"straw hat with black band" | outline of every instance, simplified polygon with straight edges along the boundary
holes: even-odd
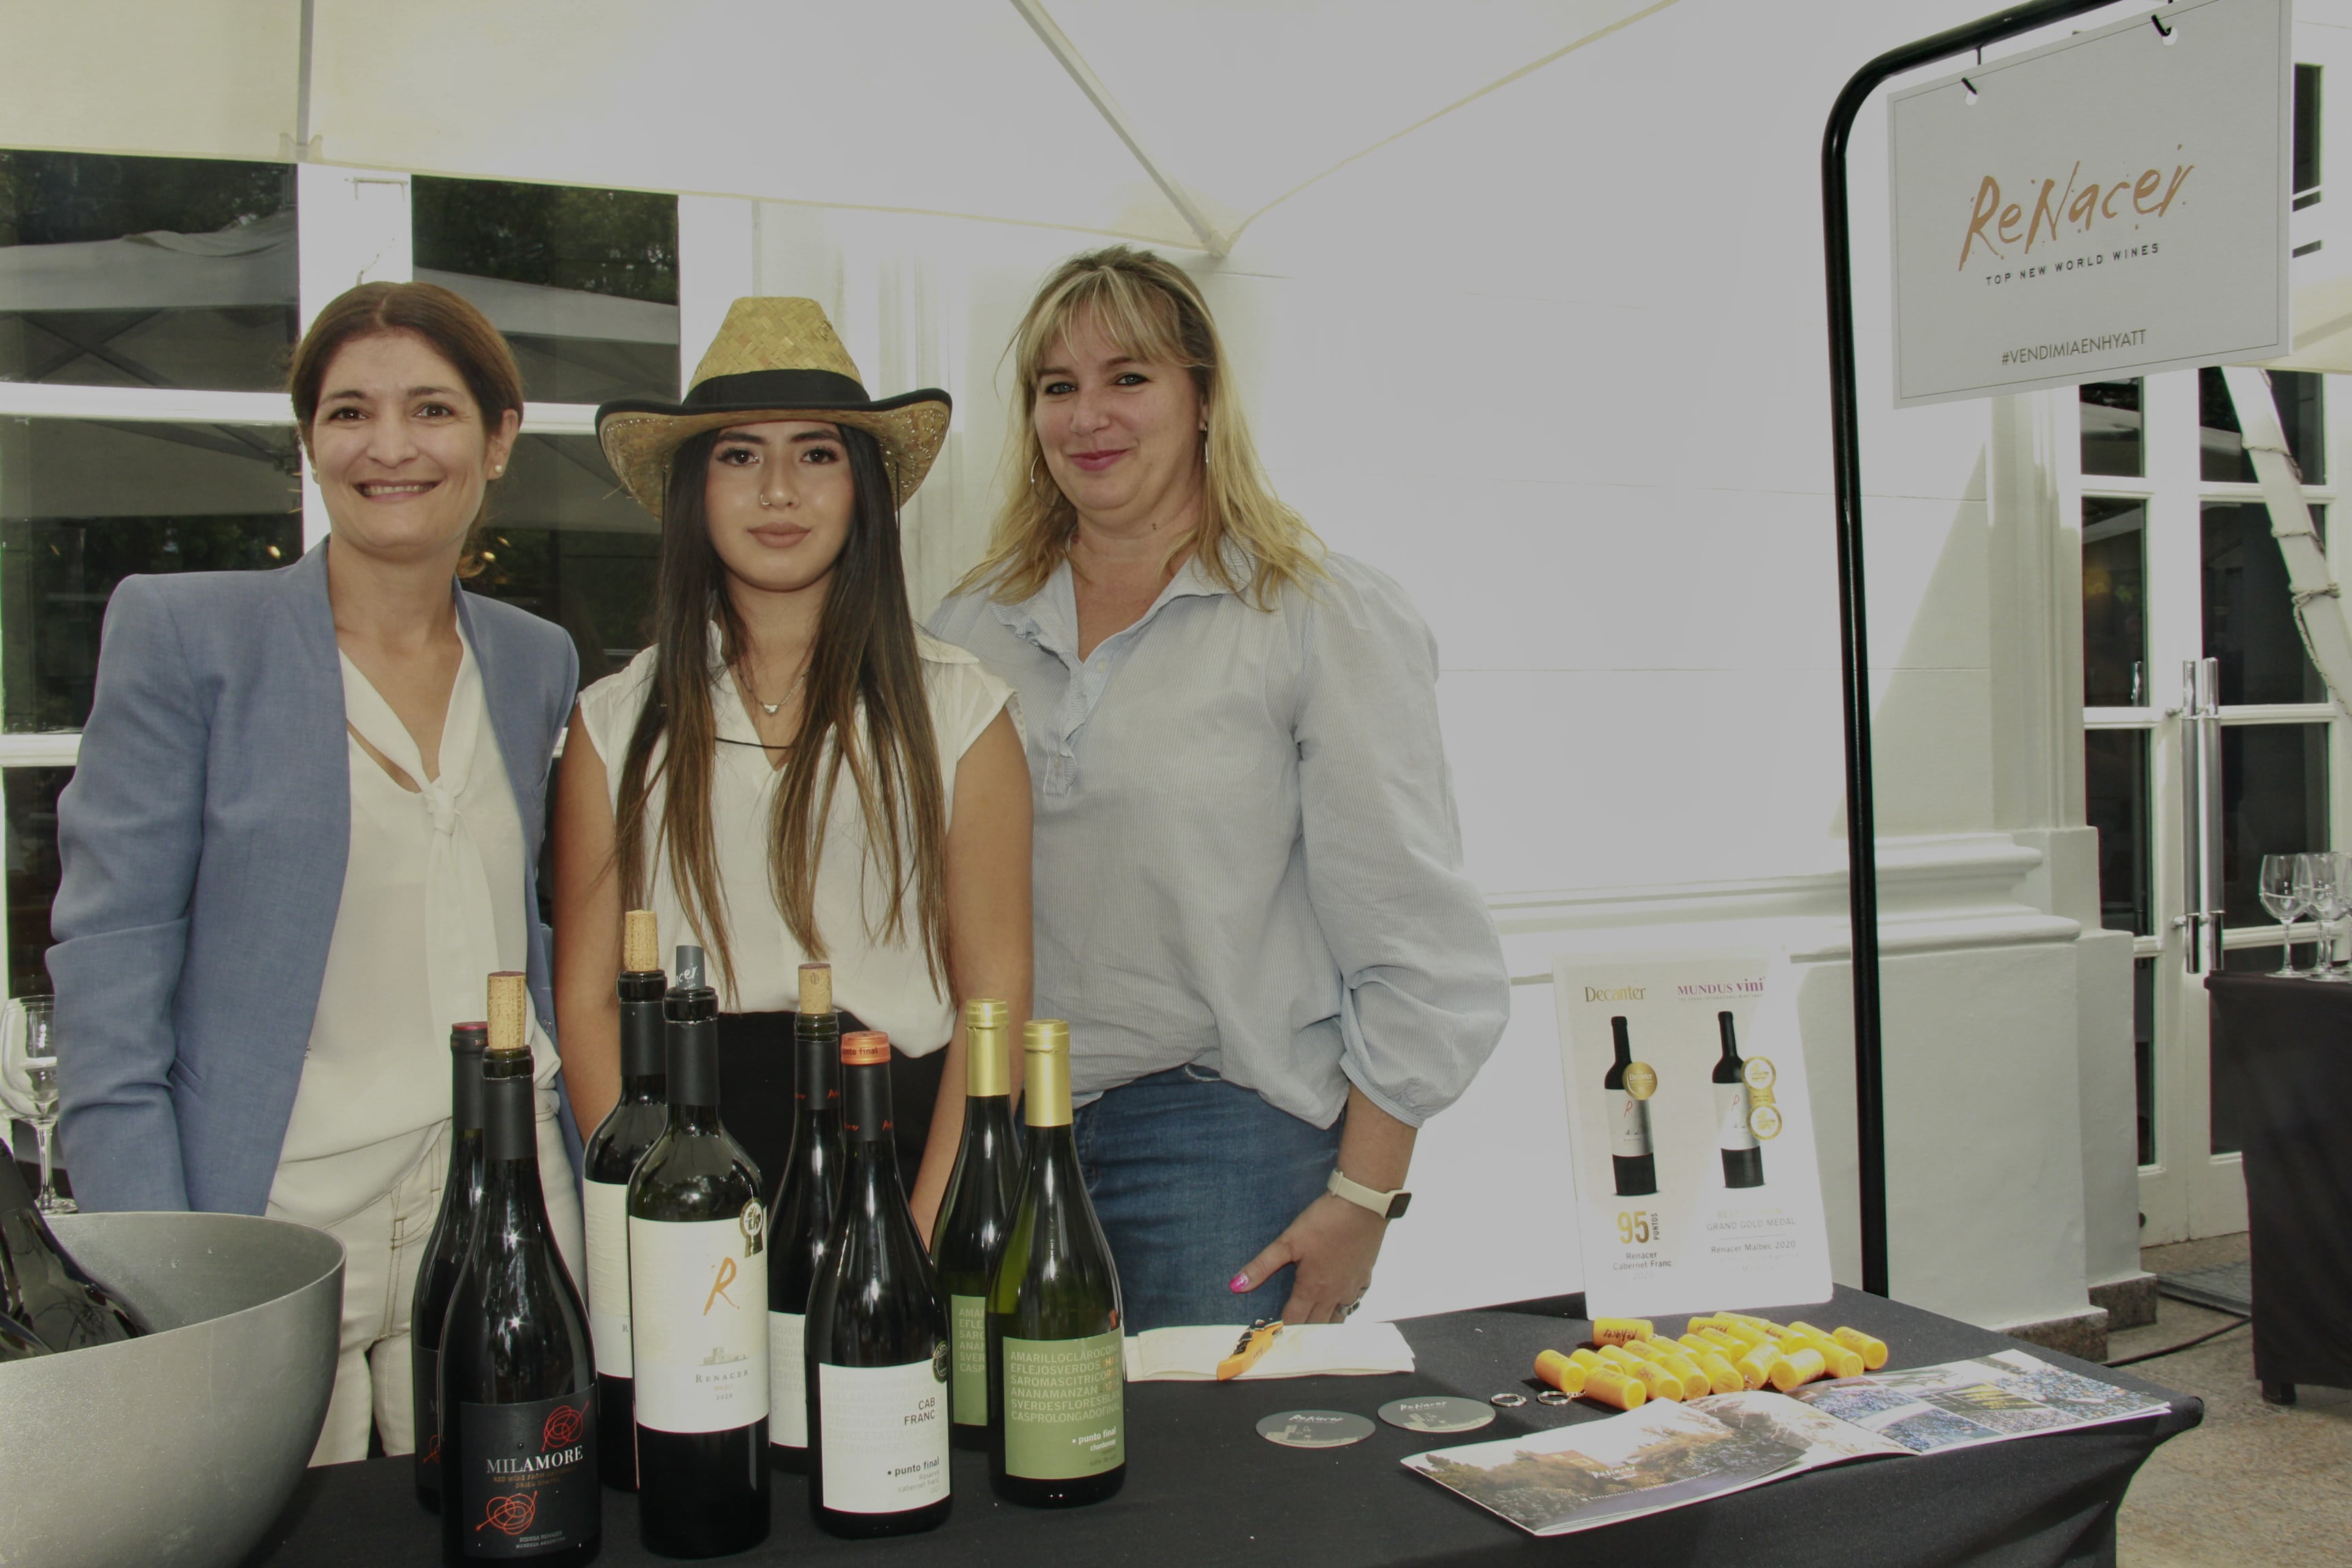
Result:
[[[920,485],[945,438],[951,404],[944,390],[921,389],[878,400],[869,397],[853,362],[816,300],[787,297],[753,297],[735,300],[681,402],[626,398],[599,406],[596,423],[600,444],[627,493],[659,519],[673,457],[681,444],[705,431],[770,421],[803,420],[854,426],[875,436],[893,483],[895,503],[901,508]]]

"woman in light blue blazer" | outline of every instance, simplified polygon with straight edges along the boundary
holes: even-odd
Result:
[[[315,1464],[364,1458],[372,1417],[391,1453],[412,1447],[408,1305],[447,1162],[450,1026],[484,1016],[488,973],[524,969],[537,1015],[541,1159],[551,1215],[577,1272],[579,1217],[553,1047],[548,941],[537,915],[536,878],[550,759],[574,695],[576,656],[564,632],[526,613],[457,588],[488,486],[503,473],[520,426],[523,389],[509,350],[488,321],[457,294],[426,284],[366,284],[329,305],[298,347],[289,384],[297,421],[332,526],[330,539],[282,571],[127,578],[112,596],[77,773],[58,805],[62,873],[47,962],[57,992],[65,1150],[78,1197],[90,1209],[199,1209],[282,1215],[336,1234],[348,1255],[341,1363]]]

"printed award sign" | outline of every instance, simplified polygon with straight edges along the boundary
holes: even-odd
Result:
[[[1895,95],[1889,102],[1896,405],[1904,406],[2274,357],[2289,351],[2288,248],[2291,33],[2288,0],[2189,0]]]
[[[1832,1289],[1807,1081],[1790,965],[1765,952],[1720,952],[1560,957],[1554,969],[1589,1316],[1642,1316],[1827,1300]]]

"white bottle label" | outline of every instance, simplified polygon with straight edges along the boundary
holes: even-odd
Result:
[[[1647,1101],[1634,1098],[1622,1089],[1607,1089],[1612,1131],[1612,1152],[1616,1156],[1632,1158],[1650,1155],[1653,1152]]]
[[[1749,1126],[1749,1102],[1748,1087],[1743,1083],[1717,1084],[1713,1085],[1718,1118],[1718,1143],[1722,1149],[1736,1151],[1754,1150],[1759,1145]]]
[[[823,1500],[826,1507],[846,1512],[875,1514],[906,1511],[949,1497],[949,1394],[944,1360],[937,1358],[885,1368],[852,1368],[818,1364]]]
[[[770,1381],[770,1444],[803,1449],[807,1444],[804,1352],[804,1315],[772,1311],[768,1314]]]
[[[671,1224],[633,1216],[628,1221],[635,1419],[638,1425],[675,1434],[727,1431],[750,1426],[769,1415],[767,1273],[764,1258],[752,1253],[740,1218]]]
[[[589,1181],[583,1184],[583,1212],[586,1256],[588,1310],[597,1373],[624,1379],[632,1376],[626,1200],[627,1184]]]

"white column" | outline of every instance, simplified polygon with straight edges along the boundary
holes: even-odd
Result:
[[[320,312],[339,295],[365,281],[409,281],[413,276],[413,237],[408,178],[404,174],[304,163],[296,168],[299,224],[299,308],[301,329],[306,331]],[[305,550],[325,538],[329,524],[322,499],[305,462],[302,473]]]

